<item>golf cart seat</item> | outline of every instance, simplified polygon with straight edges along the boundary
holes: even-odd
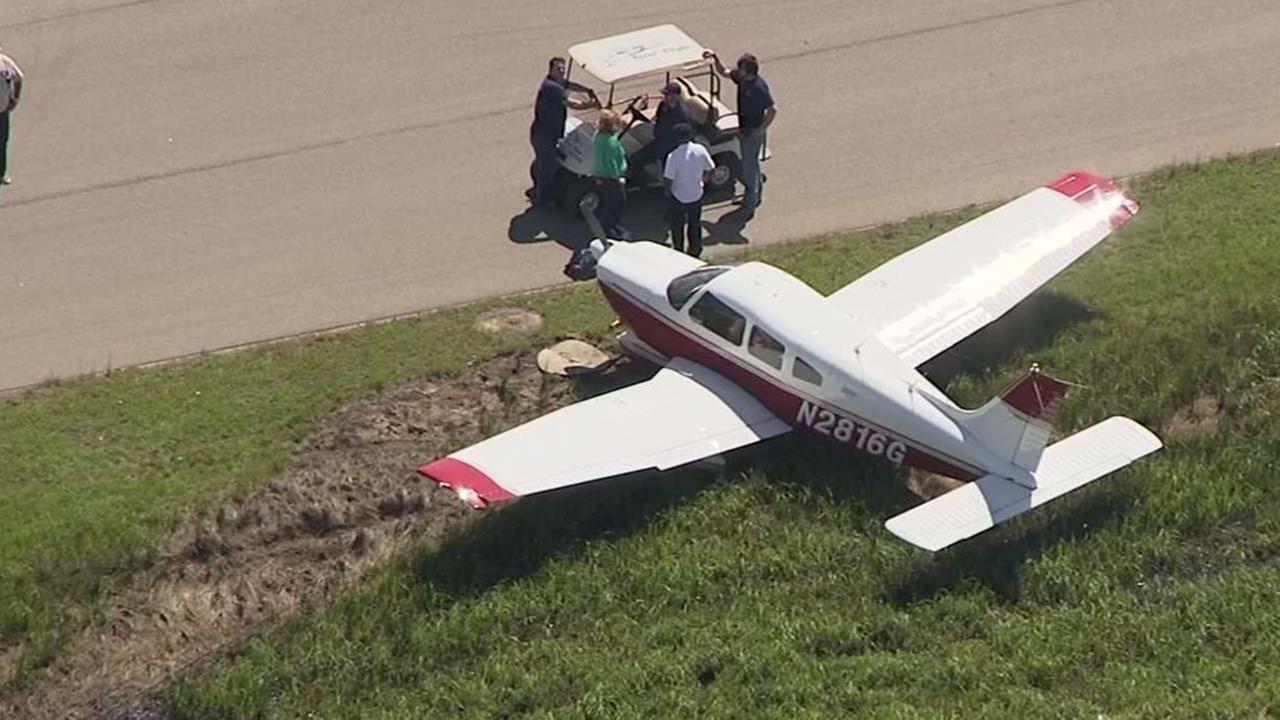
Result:
[[[698,124],[700,130],[711,142],[719,142],[737,133],[739,128],[737,113],[731,110],[718,99],[704,92],[689,80],[683,77],[676,77],[675,81],[681,88],[682,97],[693,121]]]

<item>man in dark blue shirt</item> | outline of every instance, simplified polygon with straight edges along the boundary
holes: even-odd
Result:
[[[577,109],[586,109],[599,106],[599,102],[593,90],[565,79],[566,61],[560,57],[554,57],[549,62],[547,75],[540,86],[535,102],[534,120],[531,126],[530,137],[535,155],[533,179],[535,185],[526,193],[536,206],[549,206],[551,201],[550,192],[559,161],[557,142],[563,137],[568,106]],[[587,94],[590,98],[585,100],[568,97],[569,90]]]
[[[654,120],[654,135],[652,140],[633,155],[629,162],[632,174],[637,178],[643,178],[648,166],[655,161],[659,162],[659,176],[661,172],[661,165],[672,150],[680,144],[674,130],[677,125],[682,124],[693,126],[688,109],[684,102],[680,85],[674,82],[666,84],[662,89],[662,101],[658,106]]]
[[[736,82],[744,190],[743,205],[752,215],[762,202],[763,177],[759,165],[766,138],[767,129],[776,118],[778,110],[767,82],[759,74],[759,62],[753,54],[745,53],[738,59],[735,69],[731,71],[726,70],[717,54],[711,50],[706,50],[703,56],[713,59],[716,72]]]

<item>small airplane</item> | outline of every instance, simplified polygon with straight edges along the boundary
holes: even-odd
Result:
[[[784,271],[756,261],[732,267],[710,265],[656,243],[593,243],[599,285],[608,302],[630,329],[618,339],[626,351],[663,367],[652,379],[574,404],[422,466],[420,472],[451,489],[473,507],[643,470],[675,468],[798,429],[887,461],[962,480],[965,484],[886,521],[888,531],[919,547],[936,552],[1091,482],[1163,447],[1159,438],[1133,420],[1115,416],[1050,445],[1047,441],[1069,386],[1034,367],[1004,392],[976,410],[961,409],[916,368],[1001,316],[1136,215],[1140,206],[1108,179],[1077,170],[896,257],[827,297]]]

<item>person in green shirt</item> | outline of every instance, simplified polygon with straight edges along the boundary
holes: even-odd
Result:
[[[626,238],[626,230],[619,225],[626,201],[625,177],[628,167],[626,152],[619,135],[629,124],[627,117],[611,110],[603,110],[600,114],[597,131],[594,137],[594,175],[600,185],[601,191],[600,224],[610,236]]]

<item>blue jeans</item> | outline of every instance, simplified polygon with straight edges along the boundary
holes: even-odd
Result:
[[[550,137],[540,137],[535,134],[531,134],[531,144],[535,152],[534,171],[534,203],[538,206],[549,205],[552,201],[552,193],[554,181],[559,168],[559,152],[557,146],[558,140]]]
[[[688,242],[688,254],[694,257],[700,257],[703,249],[702,242],[701,214],[702,208],[702,197],[691,203],[682,203],[671,196],[668,214],[672,244],[675,250],[684,252],[686,237]]]
[[[765,131],[757,130],[749,135],[740,136],[740,146],[742,157],[742,177],[744,188],[744,206],[753,210],[761,204],[763,186],[760,159],[766,136]]]
[[[10,124],[8,112],[0,112],[0,178],[5,176],[7,169],[7,146],[9,135],[9,130]]]

